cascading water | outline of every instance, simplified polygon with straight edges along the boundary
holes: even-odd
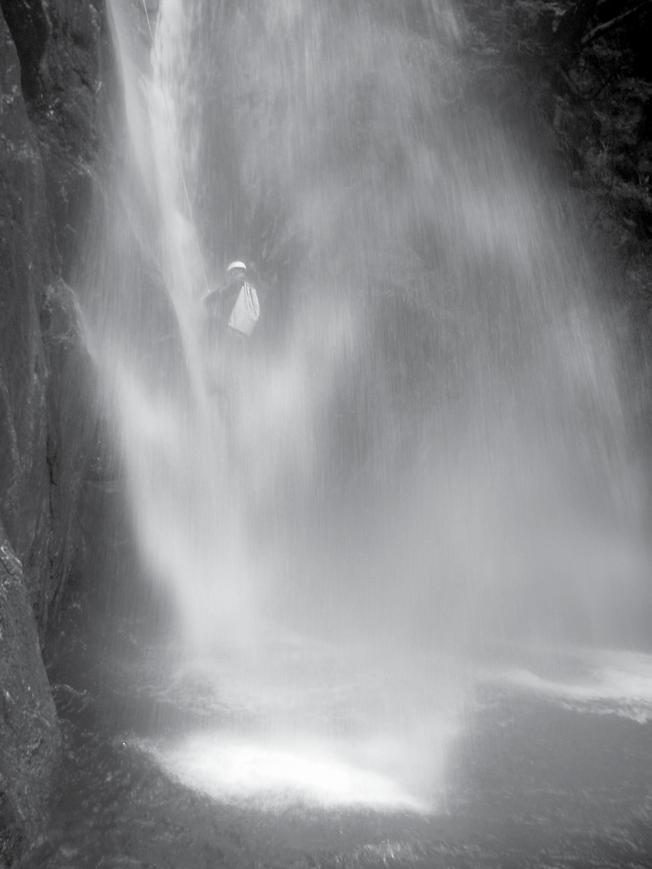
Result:
[[[124,87],[125,133],[118,131],[114,181],[96,246],[96,268],[86,310],[89,340],[116,421],[136,535],[149,571],[171,598],[179,635],[177,680],[198,667],[220,703],[244,710],[240,725],[152,749],[167,767],[211,793],[244,798],[252,789],[305,794],[316,800],[421,809],[432,804],[448,743],[473,679],[477,652],[527,643],[615,642],[627,623],[644,561],[637,539],[638,493],[629,467],[626,422],[617,392],[614,353],[589,295],[595,277],[564,212],[562,194],[544,190],[544,182],[472,100],[462,100],[461,25],[449,2],[250,0],[162,0],[156,12],[129,0],[114,0],[109,8]],[[249,261],[263,298],[261,326],[247,345],[207,344],[202,297],[222,281],[224,264],[235,257]],[[230,378],[217,393],[208,387],[209,373],[226,355]]]

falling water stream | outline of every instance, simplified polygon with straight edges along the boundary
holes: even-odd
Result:
[[[427,815],[443,811],[450,793],[449,757],[475,710],[480,685],[499,684],[569,704],[646,719],[652,709],[652,663],[628,650],[645,570],[640,501],[611,325],[594,296],[598,280],[575,225],[567,191],[506,135],[465,87],[463,18],[453,2],[385,0],[160,0],[160,4],[112,0],[109,7],[125,110],[115,131],[113,176],[99,215],[84,306],[88,337],[123,459],[130,514],[148,579],[169,602],[165,648],[157,647],[160,680],[150,694],[185,711],[183,727],[139,736],[133,745],[175,780],[221,803],[275,812],[295,806]],[[261,297],[262,319],[251,339],[207,338],[204,295],[222,283],[227,261],[243,258]]]

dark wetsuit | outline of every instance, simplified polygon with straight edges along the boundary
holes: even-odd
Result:
[[[238,275],[230,278],[220,287],[209,294],[204,301],[209,313],[210,332],[214,334],[227,328],[228,322],[239,293],[245,281],[244,276]]]

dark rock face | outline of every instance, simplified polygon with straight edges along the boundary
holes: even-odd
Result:
[[[9,865],[36,837],[45,816],[51,775],[59,747],[59,733],[40,650],[48,624],[74,566],[79,546],[77,517],[82,494],[84,471],[93,450],[95,423],[92,404],[92,371],[81,340],[75,299],[69,284],[79,250],[80,232],[93,190],[93,166],[97,158],[97,117],[105,30],[103,0],[0,0],[0,219],[0,866]]]
[[[21,84],[25,98],[31,102],[37,102],[44,96],[41,77],[41,65],[49,34],[49,24],[46,12],[41,3],[28,0],[2,0],[1,7],[21,59]]]
[[[41,658],[37,630],[26,588],[20,562],[15,556],[0,523],[0,866],[11,865],[14,856],[34,842],[47,815],[50,778],[58,757],[59,735],[54,706]]]
[[[40,584],[47,567],[47,524],[49,489],[46,455],[46,402],[47,360],[39,322],[40,297],[50,276],[49,260],[43,242],[48,237],[44,171],[37,140],[28,119],[18,85],[19,77],[18,62],[0,18],[4,56],[11,60],[3,70],[3,99],[0,132],[4,147],[0,171],[0,267],[2,274],[0,337],[0,513],[13,548],[24,569],[24,576],[37,612],[42,609]]]

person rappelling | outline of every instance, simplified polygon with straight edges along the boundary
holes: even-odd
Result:
[[[246,278],[247,266],[243,261],[237,260],[228,264],[226,281],[219,287],[205,295],[203,301],[207,312],[211,331],[226,329],[243,336],[249,337],[253,333],[260,316],[260,305],[256,289]]]
[[[228,402],[246,353],[246,345],[258,322],[260,315],[260,305],[257,290],[247,279],[247,266],[242,260],[235,260],[228,265],[224,283],[204,296],[202,302],[204,312],[206,349],[206,383],[209,394],[220,394]]]

